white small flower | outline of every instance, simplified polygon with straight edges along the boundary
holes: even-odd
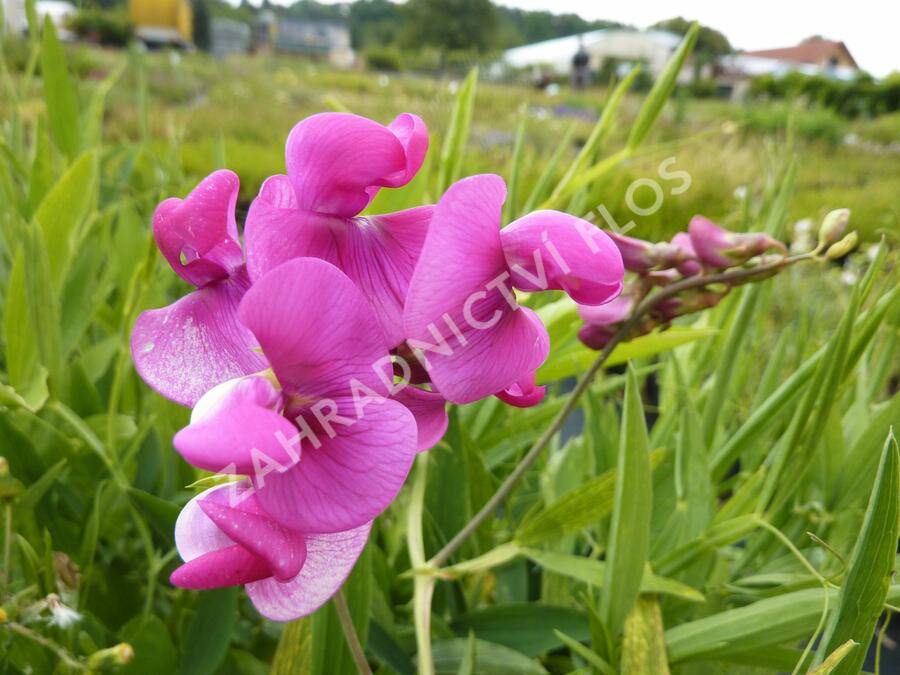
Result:
[[[57,626],[64,629],[76,623],[82,619],[82,615],[75,610],[63,604],[58,595],[52,594],[47,597],[46,603],[51,615],[48,623],[52,626]]]
[[[852,286],[856,284],[858,280],[858,275],[855,271],[851,270],[845,270],[841,273],[840,278],[843,283],[848,286]]]
[[[739,185],[733,190],[733,195],[736,199],[741,200],[745,199],[746,195],[747,195],[748,189],[746,185]]]

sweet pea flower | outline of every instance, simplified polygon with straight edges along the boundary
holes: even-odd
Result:
[[[421,168],[428,146],[428,132],[422,120],[413,114],[401,114],[387,127],[357,115],[342,113],[320,113],[303,120],[292,129],[286,144],[287,175],[276,175],[266,180],[250,208],[245,228],[249,275],[254,282],[286,260],[298,257],[319,257],[338,267],[356,284],[371,303],[389,347],[395,347],[403,341],[402,314],[407,288],[426,235],[433,207],[424,206],[384,215],[361,215],[381,187],[397,188],[408,183]]]
[[[246,292],[237,312],[240,322],[251,332],[272,370],[231,380],[214,387],[197,402],[189,425],[176,434],[173,445],[192,465],[214,472],[250,475],[258,503],[277,524],[302,532],[318,534],[350,530],[371,521],[393,500],[406,477],[421,439],[414,416],[407,407],[389,397],[392,392],[392,362],[371,306],[347,276],[329,263],[312,257],[287,261],[261,278]],[[439,421],[421,428],[441,432]],[[441,405],[435,416],[444,414]]]
[[[437,391],[454,403],[468,403],[493,394],[522,405],[533,405],[543,394],[542,388],[534,386],[534,373],[547,357],[550,341],[545,327],[533,311],[516,303],[513,287],[526,292],[551,289],[564,290],[577,302],[598,306],[611,300],[621,291],[624,270],[620,253],[607,236],[588,222],[557,211],[537,211],[500,229],[502,205],[507,193],[501,177],[487,174],[465,178],[450,187],[435,208],[432,223],[409,287],[404,313],[404,325],[408,346],[424,358],[426,369]]]
[[[579,331],[578,338],[587,346],[592,349],[603,349],[621,325],[631,314],[635,306],[633,297],[624,293],[603,306],[595,306],[577,305],[577,312],[585,324]]]
[[[371,521],[346,531],[322,534],[307,534],[283,525],[267,513],[247,480],[234,484],[214,487],[193,498],[180,513],[175,525],[175,544],[184,563],[171,574],[170,581],[174,586],[199,590],[244,584],[252,603],[262,615],[272,620],[287,621],[312,613],[328,600],[344,583],[365,545],[371,526]]]
[[[774,248],[786,254],[787,250],[783,243],[774,239],[765,233],[733,233],[719,226],[703,216],[697,215],[690,222],[688,231],[691,242],[699,260],[705,265],[712,268],[727,268],[742,264],[751,258]]]
[[[222,381],[265,368],[265,360],[253,350],[255,340],[249,331],[237,320],[236,309],[250,282],[243,261],[234,212],[239,189],[239,178],[232,172],[222,170],[209,175],[184,199],[168,199],[160,204],[153,217],[153,233],[159,249],[177,274],[197,289],[169,306],[144,312],[138,317],[131,338],[131,347],[136,370],[151,387],[164,396],[183,405],[193,405],[208,389]]]

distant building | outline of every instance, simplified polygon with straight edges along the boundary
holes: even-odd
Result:
[[[855,60],[844,43],[820,38],[811,38],[793,47],[748,51],[722,57],[718,60],[715,70],[715,77],[719,90],[735,99],[740,99],[744,97],[753,78],[764,75],[779,77],[791,72],[798,72],[808,75],[821,75],[840,80],[852,80],[859,72],[859,68]]]
[[[607,29],[543,41],[507,50],[498,64],[492,69],[497,74],[505,68],[524,69],[540,68],[543,72],[555,75],[568,75],[572,68],[572,60],[582,44],[589,57],[590,70],[599,71],[605,60],[610,59],[623,62],[643,63],[654,78],[659,74],[681,41],[681,37],[672,33],[654,30],[642,31],[630,29]]]
[[[350,31],[346,25],[323,21],[310,21],[282,18],[277,24],[274,49],[282,53],[300,54],[328,61],[336,66],[349,67],[353,62],[353,52],[351,48]]]
[[[25,0],[1,0],[3,9],[3,24],[2,31],[16,34],[21,34],[26,32],[28,27],[25,6]]]
[[[250,52],[251,40],[251,27],[246,23],[226,18],[214,17],[210,23],[211,51],[218,59],[230,54],[244,54]]]
[[[151,46],[170,46],[187,47],[193,44],[192,29],[193,14],[190,0],[129,0],[130,17],[135,27],[135,34],[144,43]]]

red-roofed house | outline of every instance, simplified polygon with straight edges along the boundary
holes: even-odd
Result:
[[[743,52],[744,55],[802,64],[811,64],[824,69],[830,69],[840,67],[858,69],[857,64],[844,43],[840,41],[834,41],[816,37],[808,39],[793,47]]]
[[[793,47],[743,52],[722,57],[716,64],[716,81],[722,91],[729,92],[732,98],[737,99],[743,98],[748,88],[750,80],[761,75],[772,75],[778,77],[791,72],[799,72],[809,75],[823,75],[841,80],[850,80],[857,76],[859,67],[844,43],[816,37],[808,39]]]

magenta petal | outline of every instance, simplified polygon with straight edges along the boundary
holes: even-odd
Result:
[[[548,354],[549,342],[546,330],[535,314],[524,308],[515,308],[508,282],[509,273],[503,252],[499,227],[505,188],[502,179],[494,175],[480,175],[464,179],[451,186],[437,205],[422,254],[412,279],[404,313],[404,322],[410,347],[424,351],[428,370],[436,389],[451,402],[468,403],[505,389],[537,369]]]
[[[520,218],[501,230],[500,235],[506,260],[512,274],[512,285],[524,291],[537,291],[550,289],[566,291],[576,302],[588,304],[603,304],[621,292],[624,269],[621,253],[608,235],[586,221],[558,211],[537,211]]]
[[[289,581],[281,583],[274,579],[267,579],[248,584],[245,590],[259,612],[267,618],[278,621],[286,621],[310,614],[324,604],[342,585],[351,571],[366,543],[371,527],[371,522],[351,530],[327,534],[315,534],[306,536],[307,552],[306,562],[298,575]]]
[[[584,305],[578,305],[577,310],[580,317],[589,325],[610,325],[618,323],[625,320],[632,312],[634,304],[633,298],[629,295],[622,295],[607,304],[598,306]]]
[[[239,545],[234,545],[209,552],[178,567],[170,576],[170,582],[178,587],[196,590],[206,590],[223,587],[241,585],[268,578],[271,574],[265,561]]]
[[[356,381],[377,392],[387,394],[391,383],[392,369],[386,344],[371,307],[350,279],[331,264],[315,258],[301,258],[286,262],[257,281],[246,294],[239,308],[240,319],[255,335],[286,393],[313,400],[347,394]]]
[[[214,500],[199,500],[199,506],[215,525],[231,539],[267,563],[271,576],[280,581],[286,581],[297,575],[303,566],[307,553],[303,535],[286,529],[264,515],[244,511],[221,504]]]
[[[333,438],[326,433],[317,435],[317,443],[302,441],[302,455],[299,463],[285,473],[273,472],[256,481],[256,497],[267,513],[287,527],[307,533],[335,532],[356,527],[374,518],[384,510],[394,498],[405,480],[416,452],[417,441],[415,420],[409,410],[397,402],[386,399],[370,402],[362,408],[361,418],[352,398],[333,400],[338,416],[346,420],[332,422]]]
[[[245,233],[249,271],[254,281],[287,260],[299,257],[315,257],[328,261],[343,271],[357,286],[372,305],[389,347],[393,347],[403,341],[402,311],[410,279],[424,243],[433,208],[425,206],[386,215],[345,219],[304,213],[290,206],[292,190],[285,176],[276,176],[267,180],[250,210]]]
[[[144,312],[138,317],[131,335],[132,354],[137,372],[149,386],[167,398],[183,405],[192,406],[204,393],[221,382],[265,369],[266,361],[256,350],[257,341],[247,328],[240,323],[237,316],[238,305],[249,283],[244,272],[240,271],[230,278],[193,292],[167,307]]]
[[[289,420],[269,407],[274,406],[276,394],[270,382],[261,377],[249,377],[224,383],[210,390],[197,404],[191,423],[176,434],[173,440],[174,447],[192,465],[209,471],[233,474],[248,474],[273,468],[284,469],[293,465],[299,456],[293,452],[288,442],[297,432]]]
[[[424,158],[423,139],[427,134],[421,121],[413,115],[402,116],[389,128],[360,116],[344,113],[321,113],[305,119],[295,126],[288,137],[286,148],[287,172],[296,195],[297,207],[302,211],[348,217],[356,216],[368,205],[372,195],[370,188],[382,186],[396,187],[407,183]]]
[[[544,398],[546,391],[546,387],[542,386],[536,386],[536,373],[531,373],[530,375],[515,383],[503,391],[496,394],[499,399],[511,406],[523,408],[532,407],[540,403]]]
[[[421,389],[408,384],[399,391],[392,395],[392,399],[402,404],[414,415],[417,427],[417,451],[421,452],[429,449],[438,443],[446,432],[449,421],[446,409],[446,401],[440,393]]]
[[[219,279],[223,279],[242,263],[243,254],[240,247],[234,213],[239,189],[239,179],[233,172],[222,170],[213,173],[202,181],[185,199],[168,199],[160,204],[153,217],[154,236],[160,249],[176,273],[191,284],[200,287]]]

